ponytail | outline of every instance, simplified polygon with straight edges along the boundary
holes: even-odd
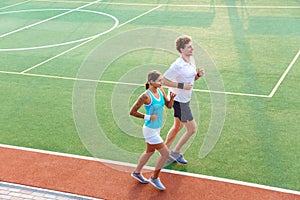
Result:
[[[145,83],[145,88],[146,90],[149,89],[149,82]]]

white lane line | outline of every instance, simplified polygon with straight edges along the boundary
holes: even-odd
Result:
[[[232,92],[218,91],[208,90],[192,89],[193,91],[204,92],[210,93],[223,94],[233,95],[242,96],[247,96],[258,97],[269,98],[269,96],[267,95],[251,94],[236,92]]]
[[[0,38],[6,37],[7,36],[18,32],[32,27],[49,21],[57,18],[68,14],[83,8],[87,7],[96,3],[100,2],[102,0],[98,0],[93,2],[79,7],[68,11],[55,16],[49,18],[32,24],[15,30],[4,34],[0,35]]]
[[[50,75],[38,74],[29,73],[15,72],[4,71],[0,71],[0,73],[5,74],[23,75],[28,76],[39,77],[50,78],[68,80],[78,81],[95,82],[99,83],[116,84],[126,85],[139,86],[144,86],[144,84],[133,83],[125,82],[108,81],[102,80],[85,79],[79,78],[67,77]],[[266,95],[252,94],[243,93],[233,92],[218,91],[208,90],[193,89],[193,91],[198,92],[212,93],[219,94],[223,94],[241,96],[248,96],[257,97],[270,98],[270,97]],[[47,61],[44,62],[48,62],[48,59]]]
[[[12,7],[16,6],[27,3],[28,2],[30,2],[30,0],[28,0],[26,1],[20,2],[15,4],[4,7],[0,8],[0,10],[6,9]]]
[[[31,67],[27,69],[22,71],[21,74],[25,73],[44,64],[50,61],[67,53],[89,42],[94,40],[99,37],[110,32],[116,28],[117,28],[117,27],[119,23],[118,18],[117,20],[114,16],[114,18],[116,21],[116,22],[113,27],[108,30],[91,37],[91,38],[75,46],[52,57],[42,62]]]
[[[97,38],[98,37],[100,37],[98,36],[96,37],[94,37],[79,44],[65,51],[61,52],[61,53],[54,56],[46,60],[31,67],[21,72],[20,73],[20,74],[24,74],[29,71],[42,65],[63,55],[83,45]]]
[[[223,5],[205,4],[165,4],[148,4],[130,3],[120,3],[106,2],[102,2],[102,4],[118,5],[137,6],[150,6],[157,5],[171,7],[195,7],[200,8],[198,7],[205,8],[238,8],[257,9],[299,9],[300,7],[300,6],[260,6],[240,5],[242,6],[236,5],[231,5],[233,6],[227,5]]]
[[[293,66],[294,64],[297,60],[300,54],[300,49],[289,65],[282,75],[281,77],[271,92],[269,96],[269,97],[273,97],[273,96],[281,84],[288,73]]]
[[[132,18],[132,19],[127,21],[127,22],[124,23],[119,25],[119,27],[121,27],[139,18],[157,9],[161,7],[161,5],[158,5],[158,6],[144,13],[141,13],[143,14],[136,16],[138,17]]]
[[[0,71],[0,73],[7,74],[21,75],[37,77],[51,78],[58,79],[68,80],[79,81],[93,82],[102,83],[115,84],[130,85],[139,86],[143,86],[143,84],[131,83],[120,82],[110,81],[100,80],[86,79],[80,78],[66,77],[60,76],[48,75],[40,74],[24,73],[16,72]]]
[[[126,3],[108,2],[102,2],[101,4],[117,5],[134,6],[156,6],[158,5],[172,7],[194,7],[213,8],[240,8],[259,9],[299,9],[300,7],[300,6],[288,6],[284,5],[280,6],[281,5],[276,6],[260,5],[262,6],[248,5],[231,5],[233,6],[228,5],[224,5],[204,4],[158,4],[152,3],[154,4],[148,3]],[[32,0],[34,1],[49,2],[53,2],[72,3],[78,3],[83,1],[75,1],[55,0]]]
[[[165,169],[162,169],[163,172],[172,174],[176,174],[180,175],[187,176],[204,179],[216,181],[228,183],[256,188],[285,193],[291,194],[300,195],[300,192],[292,190],[275,187],[257,184],[255,183],[251,183],[240,181],[223,178],[216,177],[204,175],[178,171]],[[122,162],[103,159],[97,158],[92,157],[82,156],[71,154],[57,152],[42,150],[30,148],[14,146],[12,145],[0,144],[0,148],[5,148],[34,152],[51,155],[61,156],[64,157],[73,158],[92,161],[98,161],[104,163],[118,165],[128,167],[136,167],[136,164]],[[145,169],[152,170],[154,170],[154,167],[146,166],[145,165]]]
[[[98,34],[90,39],[79,44],[74,47],[71,48],[61,53],[46,60],[40,63],[25,70],[20,73],[25,73],[37,67],[50,61],[67,53],[85,44],[94,40],[104,34]],[[141,17],[153,11],[160,7],[157,7],[145,12],[138,16],[133,18],[122,24],[116,27],[116,28],[120,28],[120,27]],[[107,31],[106,33],[108,33]]]

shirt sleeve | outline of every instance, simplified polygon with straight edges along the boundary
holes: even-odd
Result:
[[[176,67],[173,63],[168,70],[164,73],[164,77],[169,80],[172,81],[176,80],[176,79],[178,76],[178,70],[176,70]]]

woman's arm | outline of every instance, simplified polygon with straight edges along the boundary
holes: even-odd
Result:
[[[141,107],[144,104],[148,104],[149,99],[149,95],[145,92],[146,93],[141,94],[133,105],[130,110],[130,115],[135,117],[144,119],[145,115],[146,114],[143,114],[138,111]]]
[[[155,121],[158,117],[158,114],[150,115],[143,114],[138,111],[143,104],[147,104],[151,103],[151,100],[149,95],[146,91],[145,93],[141,94],[132,107],[130,111],[130,115],[135,117],[147,120]]]
[[[162,89],[164,88],[162,88],[160,89],[163,94],[165,102],[166,107],[170,109],[173,107],[174,101],[174,97],[175,99],[176,94],[172,92],[170,92],[170,100],[165,93],[166,92]]]

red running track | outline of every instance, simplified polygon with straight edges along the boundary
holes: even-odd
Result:
[[[160,191],[149,184],[141,184],[130,177],[130,167],[124,166],[124,171],[117,170],[99,161],[59,155],[13,148],[0,147],[1,152],[0,157],[1,162],[0,169],[0,180],[3,181],[64,192],[97,198],[108,199],[128,200],[137,199],[153,199],[157,200],[162,199],[192,199],[215,200],[223,199],[224,200],[258,200],[300,200],[300,196],[298,192],[290,193],[227,182],[183,175],[166,172],[162,172],[160,176],[161,180],[167,188],[165,191]],[[150,171],[143,174],[149,178]]]

